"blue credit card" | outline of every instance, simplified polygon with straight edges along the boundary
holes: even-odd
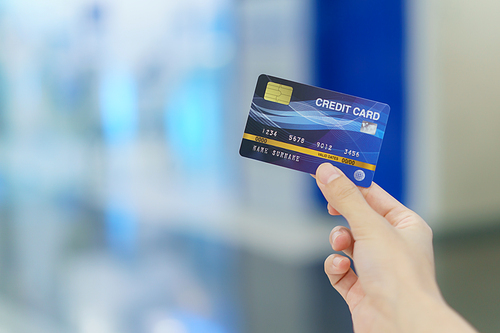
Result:
[[[315,174],[317,167],[324,162],[329,162],[340,169],[358,186],[369,187],[373,179],[391,107],[386,104],[291,81],[263,74],[259,76],[240,148],[240,155],[250,158],[308,173]]]

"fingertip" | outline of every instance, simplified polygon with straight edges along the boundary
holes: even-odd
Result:
[[[342,255],[333,254],[329,256],[325,262],[325,270],[326,274],[331,275],[337,275],[346,273],[349,270],[350,266],[350,260]]]
[[[351,246],[352,242],[352,237],[350,233],[345,227],[339,226],[335,228],[331,231],[330,238],[330,242],[333,250],[336,251],[343,251],[347,249]]]
[[[329,183],[339,177],[340,177],[341,173],[340,170],[329,163],[322,163],[317,169],[316,174],[316,178],[321,184],[325,185]]]
[[[340,225],[335,226],[331,231],[330,234],[330,241],[334,240],[333,235],[340,231],[343,227]]]
[[[350,265],[350,260],[342,256],[336,256],[333,260],[333,262],[332,263],[335,268],[343,270],[347,270],[347,269]]]

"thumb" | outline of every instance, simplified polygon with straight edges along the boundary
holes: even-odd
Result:
[[[379,233],[387,228],[388,222],[369,205],[360,191],[354,183],[343,174],[340,170],[329,163],[323,163],[318,168],[316,172],[316,178],[317,184],[324,196],[331,206],[347,219],[351,228],[354,238],[371,235],[374,233]]]

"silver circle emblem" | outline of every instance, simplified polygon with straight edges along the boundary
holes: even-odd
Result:
[[[363,170],[358,170],[354,172],[354,176],[355,180],[360,181],[361,181],[365,179],[365,174]]]

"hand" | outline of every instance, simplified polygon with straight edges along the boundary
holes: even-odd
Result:
[[[370,188],[358,188],[338,169],[327,162],[318,167],[316,174],[317,184],[328,202],[328,212],[333,215],[343,215],[348,221],[350,229],[340,226],[333,229],[330,235],[330,242],[334,251],[342,251],[354,261],[356,274],[350,266],[350,260],[339,254],[333,254],[325,260],[325,271],[332,285],[343,297],[350,308],[355,332],[359,333],[368,332],[476,332],[473,328],[447,305],[441,295],[435,277],[431,229],[418,215],[404,206],[374,183]]]

